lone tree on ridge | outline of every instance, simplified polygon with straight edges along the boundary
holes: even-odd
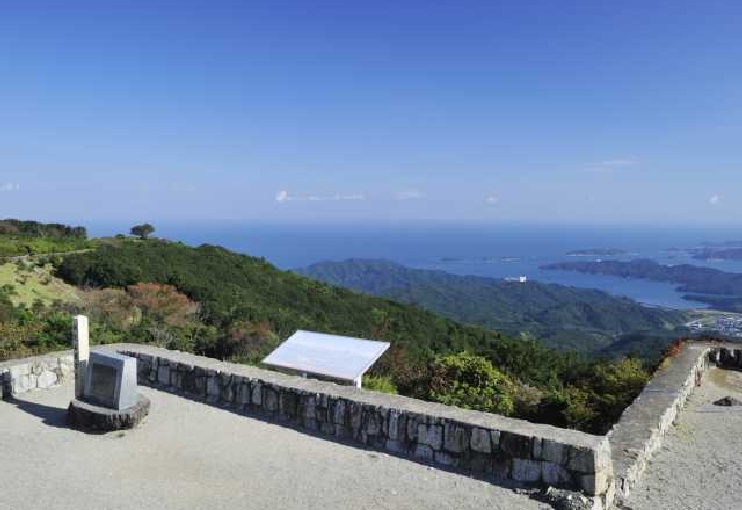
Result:
[[[148,239],[151,234],[155,232],[155,227],[148,223],[145,224],[133,226],[130,230],[131,235],[137,236],[141,239],[144,240]]]

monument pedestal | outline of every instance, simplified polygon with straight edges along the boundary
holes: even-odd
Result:
[[[150,407],[150,401],[141,394],[137,394],[137,402],[133,406],[120,410],[103,407],[79,400],[74,400],[69,404],[67,419],[69,425],[75,428],[86,430],[103,432],[134,428],[148,415]]]

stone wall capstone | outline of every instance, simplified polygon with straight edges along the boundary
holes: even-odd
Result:
[[[306,379],[277,372],[139,344],[112,344],[96,346],[137,358],[137,383],[252,415],[258,415],[337,440],[354,443],[482,477],[496,483],[518,486],[546,486],[582,492],[590,496],[596,509],[609,508],[613,502],[615,487],[611,449],[606,437],[469,410],[312,379]],[[74,362],[72,352],[66,351],[43,356],[0,363],[0,381],[4,399],[28,391],[58,384],[73,376]]]
[[[135,344],[116,344],[106,347],[138,359],[138,383],[174,392],[210,403],[260,415],[339,440],[359,443],[368,447],[475,474],[501,483],[508,481],[516,485],[551,486],[583,492],[596,498],[605,509],[609,506],[613,498],[614,480],[610,447],[605,437],[417,400],[396,395],[389,395],[312,379],[305,379],[249,366],[228,363],[184,353]]]

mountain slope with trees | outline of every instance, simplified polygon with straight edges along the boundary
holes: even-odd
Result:
[[[464,324],[413,306],[324,283],[289,272],[279,270],[262,259],[241,255],[207,244],[194,249],[183,244],[153,240],[124,240],[99,246],[98,250],[66,256],[58,266],[56,275],[88,292],[83,310],[92,317],[92,337],[100,341],[138,341],[254,364],[298,328],[389,341],[392,346],[372,369],[373,386],[415,397],[598,433],[605,432],[645,384],[650,373],[638,359],[600,360],[549,349],[538,341],[517,338],[486,328]]]
[[[94,244],[87,239],[86,229],[80,226],[75,227],[53,223],[49,224],[32,221],[27,221],[15,219],[2,219],[0,223],[0,258],[59,253],[92,248]]]
[[[455,320],[517,334],[524,332],[541,339],[548,345],[562,349],[575,349],[587,352],[604,350],[620,336],[638,332],[652,332],[657,335],[673,335],[675,328],[681,326],[686,319],[682,312],[647,307],[627,298],[613,296],[603,291],[535,282],[521,283],[476,276],[462,276],[440,271],[412,269],[386,260],[351,259],[340,262],[322,262],[296,271],[301,274],[332,284],[417,305]]]

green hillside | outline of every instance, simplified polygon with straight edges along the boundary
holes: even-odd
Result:
[[[0,286],[0,359],[32,355],[68,347],[72,314],[83,313],[89,316],[93,343],[126,342],[147,343],[245,363],[257,363],[298,328],[390,341],[391,347],[363,381],[368,389],[395,392],[418,398],[603,434],[646,383],[649,373],[640,360],[631,357],[611,361],[555,351],[534,340],[527,340],[485,328],[458,322],[418,307],[332,285],[277,269],[262,259],[237,254],[216,246],[189,247],[183,244],[156,240],[135,240],[123,236],[94,242],[95,249],[18,262],[6,267],[8,284]],[[44,238],[42,232],[31,240]]]
[[[34,221],[25,221],[14,219],[0,220],[0,257],[14,257],[45,254],[61,253],[92,248],[94,244],[87,239],[85,227],[73,227],[55,223],[47,224]]]
[[[94,251],[66,256],[57,267],[57,275],[74,286],[87,288],[85,313],[91,315],[93,335],[99,341],[132,341],[145,342],[242,362],[255,363],[298,328],[390,341],[392,347],[373,368],[372,387],[416,397],[599,433],[605,432],[647,381],[648,373],[640,361],[629,358],[615,361],[591,360],[579,355],[554,351],[535,341],[521,339],[486,328],[461,323],[414,306],[331,285],[275,268],[265,261],[209,245],[193,248],[181,244],[154,240],[138,242],[125,240],[103,245]]]
[[[485,277],[461,276],[439,271],[413,269],[385,260],[352,259],[341,262],[324,262],[296,271],[301,274],[326,282],[420,306],[455,320],[517,334],[524,332],[541,339],[548,345],[565,350],[572,349],[591,352],[604,350],[621,336],[638,332],[651,332],[655,335],[674,335],[674,329],[687,321],[684,313],[647,307],[627,298],[615,297],[603,291],[534,282],[523,284]]]
[[[267,322],[275,333],[284,338],[298,329],[313,329],[331,333],[362,336],[388,340],[419,357],[429,352],[440,352],[492,346],[505,338],[501,334],[459,324],[421,309],[327,285],[289,272],[280,271],[263,260],[234,253],[222,248],[206,245],[194,249],[178,243],[151,241],[146,243],[127,242],[117,246],[104,246],[94,252],[70,255],[59,266],[57,274],[66,281],[79,287],[124,287],[138,283],[171,284],[201,306],[200,314],[209,325],[225,329],[236,321]],[[217,344],[210,353],[226,357],[231,354],[226,348]]]
[[[50,264],[39,263],[39,264],[20,262],[9,262],[0,265],[0,286],[6,290],[13,304],[32,307],[35,302],[40,302],[46,306],[58,301],[65,303],[74,303],[79,301],[78,291],[75,287],[65,283],[51,274],[54,267]]]

